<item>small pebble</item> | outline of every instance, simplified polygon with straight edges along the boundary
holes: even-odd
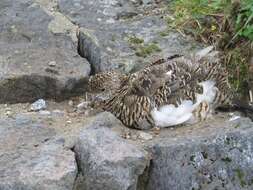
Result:
[[[74,104],[72,100],[69,100],[68,104],[69,106],[73,106]]]
[[[230,112],[232,113],[227,114],[230,116],[234,116],[234,113]]]
[[[6,111],[10,111],[12,109],[10,107],[6,107],[5,109]]]
[[[55,110],[53,110],[52,113],[53,115],[58,116],[64,116],[65,112],[57,109]]]
[[[109,19],[108,20],[107,18],[106,23],[111,24],[115,23],[115,20],[112,18]]]
[[[130,139],[131,137],[131,132],[128,130],[124,130],[121,135],[122,137],[126,139]]]
[[[56,62],[55,61],[51,61],[47,64],[51,67],[55,67],[56,66]]]
[[[33,111],[39,111],[45,109],[46,109],[47,105],[46,107],[46,103],[45,100],[41,99],[40,99],[36,101],[31,105],[30,110]]]
[[[12,112],[11,111],[7,111],[4,113],[8,116],[12,115]]]
[[[90,114],[90,110],[85,110],[84,113],[85,116],[89,116]]]
[[[72,122],[73,121],[69,120],[65,122],[68,124],[71,124]]]
[[[150,134],[145,132],[140,132],[139,134],[139,138],[143,140],[150,140],[154,137]]]
[[[114,51],[109,47],[107,47],[106,50],[110,52]]]
[[[41,110],[40,109],[39,114],[47,116],[51,114],[51,112],[46,110]]]
[[[80,110],[87,109],[88,107],[89,102],[85,101],[86,102],[82,102],[77,105],[77,109]]]
[[[239,117],[241,116],[235,116],[237,115],[233,116],[228,120],[230,121],[234,121],[241,118]]]
[[[135,134],[133,134],[131,138],[133,139],[131,140],[137,140],[138,138],[139,137]]]

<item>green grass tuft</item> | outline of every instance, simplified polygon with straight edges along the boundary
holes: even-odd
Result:
[[[154,43],[148,43],[150,44],[146,44],[137,48],[136,51],[136,55],[140,57],[146,57],[151,54],[156,52],[160,52],[161,50],[159,46]]]
[[[240,182],[241,187],[243,187],[247,184],[246,183],[244,179],[245,176],[242,170],[238,168],[238,169],[235,170],[237,176]]]
[[[166,18],[169,30],[176,30],[185,36],[186,35],[191,35],[198,41],[211,45],[215,45],[220,50],[224,52],[225,56],[224,63],[226,66],[230,76],[229,78],[231,83],[235,90],[241,94],[247,94],[247,85],[250,74],[248,67],[249,59],[252,53],[253,35],[253,0],[243,0],[239,1],[235,0],[191,0],[187,1],[183,0],[174,0],[169,6],[170,11],[172,12],[172,16]]]
[[[134,45],[135,44],[140,44],[144,43],[144,40],[135,36],[130,36],[129,35],[128,40],[129,43]]]

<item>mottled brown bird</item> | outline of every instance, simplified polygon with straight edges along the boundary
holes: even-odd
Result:
[[[127,126],[140,129],[152,126],[165,127],[180,124],[191,120],[197,121],[206,119],[217,106],[230,102],[233,95],[232,91],[228,83],[228,76],[219,59],[210,60],[208,56],[213,48],[209,47],[191,57],[179,56],[170,57],[166,59],[161,59],[149,65],[145,68],[135,73],[127,75],[112,72],[95,75],[90,81],[94,81],[89,85],[101,90],[106,89],[112,92],[109,98],[99,104],[103,110],[111,112]]]
[[[89,91],[96,93],[107,91],[113,93],[114,90],[119,89],[119,86],[120,88],[122,82],[127,79],[127,76],[117,71],[109,71],[111,72],[99,73],[98,73],[90,77],[88,82],[89,84]]]

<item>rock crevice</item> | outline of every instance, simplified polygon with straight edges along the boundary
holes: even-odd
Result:
[[[9,1],[0,1],[0,11],[5,13],[0,15],[1,20],[0,47],[0,93],[0,103],[30,102],[39,98],[48,98],[63,99],[72,95],[80,94],[80,88],[77,87],[84,78],[89,76],[90,72],[90,66],[86,59],[79,56],[76,50],[76,43],[73,38],[69,33],[69,30],[74,27],[69,25],[67,20],[56,14],[49,14],[46,8],[37,3],[28,0],[23,2],[15,0]],[[82,94],[85,90],[85,84],[83,86]],[[61,29],[66,24],[67,29]]]

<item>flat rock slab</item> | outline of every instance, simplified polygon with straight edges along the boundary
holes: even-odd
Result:
[[[152,190],[203,189],[207,190],[220,189],[231,189],[229,190],[249,189],[253,189],[253,124],[248,118],[240,118],[230,122],[227,115],[217,115],[213,119],[198,125],[186,126],[175,128],[162,129],[158,135],[156,131],[140,131],[129,129],[128,131],[112,114],[104,112],[94,117],[90,122],[85,125],[85,129],[81,133],[75,147],[75,151],[78,156],[78,161],[81,173],[79,173],[79,184],[87,189],[125,189]],[[122,138],[123,135],[127,140]],[[143,138],[145,136],[150,138]]]
[[[73,188],[77,172],[77,168],[75,160],[75,156],[73,152],[63,147],[64,139],[56,138],[56,131],[52,128],[40,121],[34,120],[27,115],[22,114],[12,118],[1,117],[0,120],[0,190],[18,190],[22,189],[27,190],[39,190],[43,189],[54,190],[69,190]]]
[[[167,26],[165,18],[160,18],[167,14],[166,12],[167,3],[155,3],[159,1],[151,1],[140,3],[143,1],[129,1],[123,0],[104,1],[96,0],[92,1],[88,0],[77,1],[59,0],[59,8],[60,12],[68,17],[71,21],[80,26],[79,43],[79,54],[87,58],[91,64],[93,72],[98,72],[115,69],[128,73],[139,69],[149,62],[161,57],[177,54],[182,54],[191,52],[196,47],[196,43],[189,40],[184,39],[181,34],[173,32],[166,33]]]
[[[66,25],[72,28],[67,21],[58,14],[49,14],[47,10],[34,1],[30,0],[19,1],[17,0],[1,0],[0,5],[0,91],[0,103],[11,102],[21,102],[32,101],[39,98],[53,98],[60,99],[71,94],[77,93],[82,82],[82,79],[88,76],[90,72],[90,67],[86,59],[80,57],[77,52],[77,46],[71,36],[69,31],[60,30],[59,25]]]

